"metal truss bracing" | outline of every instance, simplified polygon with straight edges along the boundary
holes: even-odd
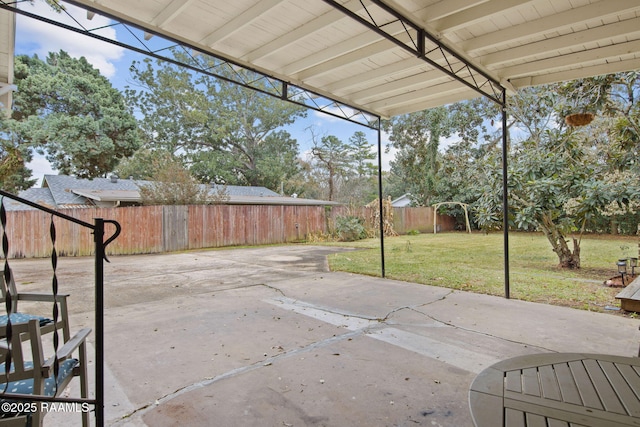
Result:
[[[18,2],[9,2],[0,0],[0,9],[4,9],[89,37],[112,44],[215,78],[227,81],[313,110],[376,130],[379,130],[380,116],[346,104],[288,82],[214,55],[199,48],[157,34],[153,34],[147,29],[140,28],[133,24],[108,15],[101,11],[93,11],[81,5],[78,6],[87,10],[88,17],[98,13],[111,19],[113,22],[109,27],[124,29],[129,36],[127,43],[103,36],[104,26],[88,28],[80,23],[63,10],[54,19],[16,8]]]
[[[257,72],[276,81],[278,96],[289,98],[298,96],[297,102],[362,123],[369,122],[359,111],[387,118],[484,96],[500,104],[501,86],[513,92],[525,87],[638,69],[640,64],[640,3],[636,0],[264,0],[68,0],[62,4],[80,7],[95,13],[94,23],[105,17],[145,30],[132,44],[154,44],[160,37],[211,54],[219,60]],[[10,55],[5,36],[0,35],[0,81],[8,83],[1,73]],[[0,0],[27,11],[46,0]],[[290,95],[285,91],[295,87],[308,91],[308,96]]]
[[[498,104],[503,106],[502,97],[503,86],[449,48],[443,45],[439,40],[399,11],[379,0],[370,0],[371,4],[360,0],[358,10],[352,10],[335,0],[323,0],[324,2],[341,11],[358,22],[409,52],[443,73]],[[391,28],[396,28],[399,24],[403,30],[399,33],[388,30]]]

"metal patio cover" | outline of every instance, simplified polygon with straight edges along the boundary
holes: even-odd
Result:
[[[630,70],[640,69],[640,0],[336,0],[73,0],[75,4],[130,22],[155,34],[165,36],[286,82],[382,117],[388,117],[485,95],[500,99],[501,86],[513,91],[523,87]]]
[[[294,85],[382,117],[388,117],[485,95],[499,100],[501,86],[513,91],[523,87],[622,71],[640,69],[640,0],[260,0],[72,0],[73,3],[146,29],[152,34],[162,35]],[[13,65],[5,45],[0,55],[0,83],[7,84],[6,66]]]

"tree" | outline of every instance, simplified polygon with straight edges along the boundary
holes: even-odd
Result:
[[[575,82],[568,86],[556,85],[523,89],[509,100],[509,112],[515,118],[523,136],[522,140],[512,145],[509,155],[509,203],[512,216],[509,221],[520,229],[539,229],[545,234],[558,258],[560,266],[567,268],[580,268],[580,236],[588,223],[607,210],[617,210],[617,214],[628,212],[640,196],[640,186],[637,174],[617,168],[606,146],[612,142],[612,132],[596,130],[603,124],[597,122],[585,128],[568,127],[564,120],[573,90],[570,86],[577,87]],[[502,218],[497,211],[496,198],[502,194],[497,188],[501,176],[487,177],[483,184],[491,191],[485,191],[477,202],[479,220],[486,225]],[[615,93],[598,86],[596,98],[587,105],[598,113],[606,112],[607,98],[620,96]],[[495,155],[487,159],[497,159]]]
[[[640,71],[628,72],[601,76],[569,82],[561,87],[561,91],[570,95],[576,92],[587,94],[588,105],[591,111],[596,112],[598,116],[586,132],[582,132],[583,137],[593,140],[596,161],[600,167],[602,178],[584,197],[574,202],[574,207],[580,211],[586,206],[608,220],[611,233],[616,233],[620,230],[636,234],[640,220],[640,163],[638,159],[640,150]],[[597,221],[599,215],[591,215],[590,220]]]
[[[36,57],[17,56],[15,67],[15,81],[19,89],[14,95],[13,126],[20,144],[26,144],[47,157],[53,167],[63,173],[85,178],[97,177],[112,171],[120,159],[131,155],[140,146],[136,120],[128,109],[120,92],[112,87],[108,80],[89,64],[84,57],[76,60],[63,51],[48,54],[45,62]]]
[[[159,165],[167,161],[167,158],[173,158],[173,160],[178,161],[178,159],[174,158],[173,154],[163,150],[154,150],[147,148],[140,148],[131,156],[120,161],[114,171],[120,177],[141,180],[150,180],[156,172]]]
[[[307,114],[304,108],[228,81],[192,72],[176,65],[160,61],[154,64],[151,60],[147,59],[142,62],[136,62],[131,66],[132,78],[139,86],[139,90],[129,88],[125,93],[129,102],[137,107],[142,116],[141,125],[145,135],[147,148],[163,149],[183,158],[195,175],[202,181],[277,188],[298,173],[297,153],[298,149],[297,142],[280,128]],[[187,62],[200,61],[206,66],[231,79],[256,80],[256,76],[245,70],[237,70],[217,62],[209,57],[187,58],[184,54],[176,52],[176,56]],[[266,91],[270,90],[269,81],[255,82]]]
[[[640,72],[631,72],[551,85],[522,89],[508,99],[508,128],[512,137],[507,134],[510,226],[522,230],[538,230],[544,233],[563,267],[576,268],[580,267],[580,236],[589,226],[594,227],[605,218],[612,218],[614,224],[640,217],[640,164],[637,160],[640,150],[640,106]],[[497,107],[482,100],[474,100],[400,117],[386,123],[392,145],[399,152],[392,166],[392,182],[398,189],[402,185],[413,194],[415,203],[427,205],[437,201],[463,201],[472,205],[472,213],[477,224],[485,230],[503,228],[502,196],[502,135],[491,135],[487,128],[501,115]],[[577,109],[596,113],[596,119],[588,127],[570,127],[565,122],[565,116]],[[445,137],[458,139],[441,152],[436,145]]]
[[[26,163],[31,160],[31,153],[29,149],[23,145],[19,145],[14,135],[10,130],[8,124],[9,120],[7,120],[2,112],[0,113],[0,187],[6,191],[14,193],[30,188],[35,183],[36,179],[30,179],[31,171],[26,167]]]
[[[481,192],[478,187],[478,176],[484,172],[477,167],[481,164],[478,160],[482,157],[483,150],[474,142],[462,140],[449,145],[440,156],[441,165],[438,171],[434,197],[434,201],[443,202],[453,201],[463,203],[472,204],[477,200]],[[458,205],[443,205],[442,212],[455,217],[460,227],[466,227],[466,215],[470,215],[473,220],[473,211],[467,213]]]
[[[389,133],[390,147],[397,150],[395,160],[391,162],[391,181],[397,195],[409,193],[416,205],[427,206],[439,201],[469,201],[470,191],[459,186],[469,187],[474,181],[467,178],[475,157],[481,156],[480,147],[484,140],[489,138],[485,122],[496,116],[498,112],[493,105],[480,98],[401,116],[384,123],[385,128]],[[445,138],[456,138],[452,145],[458,147],[449,153],[445,162],[440,151],[441,140]],[[459,155],[469,156],[465,159],[453,160]],[[464,194],[466,200],[458,200],[459,194]]]
[[[180,205],[203,204],[208,203],[208,188],[200,183],[184,168],[182,164],[170,155],[155,159],[153,166],[154,171],[151,177],[151,183],[141,186],[140,191],[141,200],[144,205]]]
[[[300,176],[305,180],[304,187],[304,197],[326,199],[361,207],[377,197],[377,165],[373,162],[377,156],[376,152],[372,150],[372,145],[367,141],[366,134],[361,131],[356,131],[349,139],[347,144],[334,135],[325,135],[321,137],[315,133],[314,128],[309,128],[313,145],[307,162],[303,162]]]
[[[248,145],[243,152],[245,156],[238,154],[238,150],[205,150],[198,152],[193,152],[189,157],[192,165],[190,169],[194,175],[204,182],[219,182],[261,186],[272,189],[282,189],[286,195],[298,191],[293,180],[300,170],[297,159],[298,147],[297,141],[291,137],[288,132],[280,130],[269,133],[261,143]]]
[[[337,181],[346,178],[350,168],[351,155],[349,146],[345,144],[338,138],[332,135],[322,136],[320,142],[315,139],[311,151],[314,161],[323,177],[327,187],[327,196],[328,200],[332,201],[336,199],[336,187],[339,185]]]
[[[389,140],[391,146],[397,150],[395,158],[391,163],[391,172],[402,178],[400,179],[406,183],[406,191],[418,205],[426,206],[430,205],[435,194],[436,178],[439,166],[438,155],[439,142],[441,137],[446,137],[450,134],[446,107],[439,107],[397,117],[385,123],[385,130],[390,132]]]
[[[576,215],[577,211],[572,214],[566,209],[568,201],[580,198],[587,186],[594,184],[592,163],[587,160],[588,153],[580,143],[575,141],[566,141],[565,146],[555,151],[550,151],[546,143],[558,142],[556,138],[545,141],[526,141],[517,147],[513,155],[514,162],[510,170],[510,205],[514,212],[516,225],[521,229],[539,229],[546,236],[558,258],[560,267],[580,268],[580,240],[574,235],[571,239],[573,246],[569,247],[569,235],[583,230],[583,224],[590,212],[586,211],[581,215]]]
[[[377,174],[377,165],[373,162],[377,157],[376,152],[372,151],[372,145],[367,141],[365,132],[357,131],[349,138],[349,146],[352,153],[351,158],[353,163],[353,167],[356,175],[361,178],[371,178]]]
[[[449,143],[439,158],[440,166],[436,174],[436,184],[433,202],[448,202],[452,201],[473,204],[485,190],[480,187],[478,178],[488,174],[493,176],[501,167],[501,163],[492,163],[492,169],[486,169],[482,160],[487,154],[492,152],[501,143],[501,132],[497,135],[489,129],[500,116],[500,111],[494,103],[484,98],[477,98],[467,101],[463,101],[447,106],[448,117],[447,122],[450,126],[451,132]],[[466,227],[466,216],[468,213],[473,221],[474,211],[466,212],[460,205],[443,205],[443,212],[455,217],[460,227]],[[501,207],[501,198],[495,202]],[[500,194],[492,189],[491,193]]]
[[[522,90],[509,100],[509,111],[523,131],[524,141],[512,144],[509,154],[509,206],[512,216],[509,221],[520,229],[539,229],[544,233],[557,255],[561,266],[571,268],[580,268],[579,239],[573,238],[573,249],[568,247],[567,235],[580,229],[580,218],[566,214],[565,205],[569,199],[576,197],[580,194],[583,182],[589,177],[587,151],[581,141],[573,136],[563,121],[558,120],[556,107],[564,100],[552,87],[535,87]],[[501,173],[495,176],[483,175],[485,189],[476,204],[479,222],[484,226],[501,221],[503,214],[496,212],[503,207],[497,201],[502,198]],[[496,149],[496,154],[487,157],[490,167],[500,171]]]
[[[372,150],[372,145],[367,141],[366,134],[361,131],[356,131],[349,139],[348,147],[349,151],[347,158],[350,164],[349,170],[344,178],[342,189],[339,194],[339,200],[355,205],[361,206],[365,205],[378,197],[377,164],[373,162],[377,157],[377,153]]]

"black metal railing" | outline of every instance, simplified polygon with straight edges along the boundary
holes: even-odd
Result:
[[[94,235],[95,249],[95,330],[94,342],[95,348],[95,369],[94,398],[76,398],[19,394],[0,388],[0,398],[8,401],[66,403],[74,403],[84,405],[92,405],[95,410],[95,418],[96,426],[104,426],[104,294],[103,290],[104,280],[104,261],[109,261],[106,256],[106,247],[120,234],[121,228],[117,221],[94,218],[94,224],[88,223],[32,202],[0,189],[0,224],[2,228],[2,247],[4,262],[4,273],[5,285],[13,279],[12,271],[9,260],[10,243],[7,232],[7,212],[5,208],[5,197],[52,215],[49,230],[49,238],[52,244],[51,261],[53,271],[51,291],[53,298],[52,319],[55,325],[59,314],[57,301],[58,287],[57,264],[58,256],[56,248],[56,227],[53,218],[57,218],[75,223],[88,230]],[[6,291],[5,302],[7,317],[7,322],[5,333],[8,351],[4,358],[5,362],[5,378],[8,378],[12,356],[10,343],[12,336],[11,314],[14,306],[11,293]],[[54,358],[60,345],[57,330],[54,329],[53,336]],[[115,228],[114,233],[105,241],[105,224],[112,224]],[[58,370],[57,359],[54,363],[54,377],[57,378]],[[2,372],[0,372],[0,382],[2,382]]]

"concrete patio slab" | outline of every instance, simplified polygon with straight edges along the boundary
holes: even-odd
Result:
[[[113,257],[105,267],[106,414],[109,426],[184,426],[209,425],[232,426],[473,426],[468,406],[468,388],[478,372],[501,359],[537,352],[588,352],[635,356],[638,350],[638,320],[606,313],[595,313],[391,280],[327,271],[326,255],[346,249],[298,245],[291,246],[202,251],[172,254]],[[73,327],[93,326],[93,260],[89,258],[60,258],[58,269],[61,292],[69,293]],[[47,290],[51,284],[49,260],[12,260],[18,286],[27,291]],[[51,413],[45,417],[45,426],[79,425],[79,415]]]

